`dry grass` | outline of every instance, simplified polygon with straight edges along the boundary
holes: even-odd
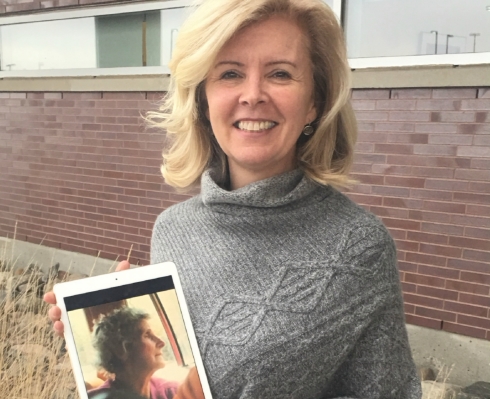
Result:
[[[75,384],[68,357],[64,349],[64,340],[54,336],[52,331],[52,327],[47,317],[48,305],[43,302],[41,297],[44,286],[39,273],[15,272],[7,264],[6,260],[0,260],[0,398],[19,399],[73,399],[78,398],[75,388]]]

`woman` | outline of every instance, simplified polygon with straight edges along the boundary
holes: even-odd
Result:
[[[380,221],[333,188],[347,184],[356,136],[356,125],[349,101],[349,71],[342,31],[332,11],[320,0],[205,0],[182,27],[170,66],[172,75],[171,91],[160,113],[149,116],[167,131],[171,146],[165,153],[162,171],[167,183],[182,189],[201,183],[201,195],[165,210],[155,222],[151,250],[152,263],[170,260],[177,264],[214,398],[419,398],[421,393],[407,338],[393,241]],[[50,312],[53,321],[60,318],[56,307]],[[63,329],[57,320],[55,330]],[[123,261],[119,268],[129,267]]]
[[[178,384],[174,382],[169,382],[159,378],[153,377],[154,373],[165,366],[162,350],[165,343],[153,333],[148,322],[149,315],[140,311],[129,308],[121,308],[106,316],[95,326],[93,338],[95,347],[99,357],[98,366],[115,377],[107,379],[99,388],[88,391],[89,398],[101,398],[113,392],[114,396],[122,394],[145,398],[160,399],[170,399],[174,398],[178,388]]]

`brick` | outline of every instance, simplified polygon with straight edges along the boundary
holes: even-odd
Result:
[[[454,145],[465,145],[470,146],[473,142],[473,137],[468,135],[464,135],[438,134],[430,134],[428,138],[428,143],[431,144]],[[456,155],[460,156],[460,154]]]
[[[469,238],[459,237],[449,237],[449,243],[451,246],[465,248],[475,249],[490,252],[490,241],[486,240],[481,240]]]
[[[374,103],[377,110],[400,110],[402,111],[415,110],[415,106],[416,104],[415,100],[379,100]]]
[[[430,100],[418,100],[416,106],[416,110],[442,111],[460,111],[462,104],[462,102],[458,100],[442,100],[432,99]]]
[[[489,295],[490,288],[486,286],[482,285],[465,282],[461,281],[451,280],[447,279],[445,284],[445,288],[451,290],[481,295]]]
[[[395,89],[397,90],[392,90],[391,94],[391,98],[396,99],[419,99],[430,98],[431,96],[431,89]]]
[[[440,330],[442,325],[441,320],[423,317],[418,316],[409,314],[406,314],[405,317],[407,323],[409,324],[416,325],[424,327],[433,329]]]
[[[375,129],[375,124],[370,122],[358,122],[358,130],[361,136],[366,132],[373,132]]]
[[[481,193],[490,192],[490,183],[482,182],[471,182],[470,181],[468,190],[460,190],[463,191],[467,191]]]
[[[404,197],[408,198],[410,194],[410,189],[406,188],[399,187],[377,186],[373,186],[372,189],[372,193],[374,194],[378,194],[384,196],[400,197]]]
[[[417,155],[442,155],[455,156],[457,152],[457,147],[449,145],[434,145],[414,144],[413,149],[413,153]]]
[[[356,115],[357,120],[362,121],[387,121],[388,119],[388,112],[376,111],[358,111],[357,110]]]
[[[481,146],[458,146],[457,149],[457,156],[468,157],[476,157],[489,158],[490,156],[490,146],[485,147]]]
[[[421,209],[423,205],[423,201],[418,199],[388,197],[384,196],[386,197],[382,197],[382,200],[383,206],[390,207],[398,208],[415,209]]]
[[[434,287],[445,288],[446,284],[446,280],[437,277],[421,275],[409,273],[405,273],[405,282],[411,283],[419,285],[424,285]],[[415,256],[410,261],[418,263],[419,257]],[[446,287],[447,289],[453,289],[449,287]],[[411,254],[413,255],[420,255],[418,254]]]
[[[490,308],[490,297],[486,296],[482,296],[464,293],[459,293],[459,302],[461,302],[476,305],[485,307]]]
[[[470,227],[465,227],[464,235],[468,237],[490,240],[490,229],[482,229]]]
[[[413,123],[401,122],[377,122],[375,125],[375,131],[391,132],[402,133],[410,133],[415,131],[415,126],[417,126]]]
[[[429,122],[431,119],[431,113],[424,111],[391,111],[389,114],[389,121],[398,121]]]
[[[490,110],[490,99],[483,98],[479,98],[477,99],[463,100],[461,109],[464,110],[483,110],[485,111]]]
[[[376,206],[371,206],[369,210],[379,217],[388,217],[402,219],[407,219],[408,217],[408,210],[404,209],[393,208],[389,208]]]
[[[373,164],[370,169],[370,172],[378,174],[391,175],[408,175],[410,176],[412,172],[412,167],[410,166],[401,166],[385,164]]]
[[[442,213],[429,211],[411,210],[409,212],[409,219],[421,221],[437,222],[442,223],[451,223],[451,215],[446,213]]]
[[[368,110],[375,110],[376,108],[376,102],[372,100],[356,100],[351,102],[352,106],[355,111]]]
[[[398,264],[398,268],[400,271],[407,272],[416,273],[417,271],[417,265],[413,263],[403,261],[399,261]],[[415,284],[411,284],[404,282],[403,286],[405,292],[416,292],[416,286]],[[397,248],[398,246],[398,241],[397,243]]]
[[[382,218],[384,224],[389,228],[394,228],[410,230],[419,231],[420,229],[420,223],[415,221],[398,219],[386,218]]]
[[[434,298],[426,296],[419,295],[408,293],[404,293],[403,296],[404,302],[416,305],[424,306],[432,308],[443,309],[444,305],[444,301],[438,298]],[[424,315],[419,314],[423,317]]]
[[[404,312],[407,313],[412,313],[412,315],[415,311],[415,306],[413,305],[408,304],[404,304]]]
[[[478,123],[465,123],[467,124],[462,124],[455,125],[456,128],[458,133],[467,134],[484,134],[490,132],[490,127],[488,124]],[[476,120],[476,113],[475,115],[475,122]]]
[[[458,325],[459,324],[467,325],[471,326],[485,329],[490,330],[490,319],[488,318],[477,317],[469,316],[465,314],[459,314],[457,318]]]
[[[372,154],[355,154],[355,162],[360,163],[386,163],[386,155]]]
[[[425,184],[426,189],[436,190],[459,191],[467,191],[469,188],[469,183],[467,182],[451,180],[433,179],[427,178]],[[446,171],[450,171],[451,175],[453,175],[454,171],[449,169],[441,168],[441,169]]]
[[[478,169],[490,170],[490,159],[481,159],[475,158],[471,160],[471,168]]]
[[[464,249],[463,253],[463,257],[464,259],[473,260],[490,263],[490,252],[486,251],[481,251],[466,249]]]
[[[463,271],[462,270],[461,275],[460,279],[463,281],[466,281],[490,286],[490,269],[489,267],[488,274],[475,273]]]
[[[450,269],[443,267],[435,267],[427,265],[418,265],[418,269],[417,272],[422,275],[426,275],[438,277],[442,278],[459,279],[460,274],[459,270]],[[429,245],[424,243],[420,243],[420,245]]]
[[[374,145],[373,143],[357,142],[355,146],[355,151],[359,153],[373,153],[374,151]]]
[[[427,144],[429,138],[428,134],[417,134],[413,133],[411,134],[392,134],[388,136],[386,141],[390,143],[399,143],[420,144]]]
[[[352,93],[352,99],[355,100],[366,100],[385,99],[389,99],[390,97],[390,91],[388,90],[353,90]]]
[[[435,309],[418,306],[417,306],[415,311],[416,315],[422,316],[423,317],[427,317],[440,320],[447,321],[455,322],[456,320],[456,314],[451,312]]]
[[[468,89],[454,88],[456,89],[448,88],[442,89],[434,89],[432,92],[432,98],[444,98],[467,99],[473,99],[477,97],[477,89]]]
[[[454,178],[457,179],[474,181],[477,180],[486,181],[484,182],[490,181],[490,170],[486,170],[464,169],[457,169],[454,173]]]
[[[460,303],[446,300],[444,303],[444,309],[453,312],[468,315],[472,315],[482,317],[486,317],[488,312],[488,308],[465,304]]]
[[[408,232],[407,233],[407,239],[413,241],[418,242],[438,244],[447,244],[448,242],[449,237],[445,235],[437,234],[431,234],[419,232],[410,231]]]
[[[406,231],[401,229],[397,229],[391,228],[389,230],[391,235],[393,239],[406,239]]]
[[[485,339],[486,331],[482,329],[453,323],[451,322],[444,322],[442,330],[449,332],[478,338]]]
[[[421,178],[412,177],[392,176],[385,176],[384,179],[385,179],[385,183],[390,186],[412,187],[419,188],[423,188],[425,185],[425,179]]]
[[[359,134],[358,138],[358,142],[379,143],[383,143],[387,141],[387,134],[385,133],[379,133],[375,132],[371,133],[366,133],[364,132]]]
[[[431,201],[424,201],[423,210],[430,210],[438,212],[456,213],[460,213],[464,214],[466,211],[466,205],[462,203],[447,202]]]
[[[456,301],[458,298],[459,293],[456,291],[445,290],[443,289],[425,286],[417,286],[417,294],[424,296],[437,298],[445,300],[447,299]]]
[[[452,201],[453,197],[453,193],[447,191],[429,190],[424,188],[420,189],[414,188],[410,190],[410,196],[413,198],[419,198],[427,200],[433,199],[439,201]],[[442,210],[434,209],[430,206],[431,201],[424,201],[422,208],[427,209],[432,209],[436,211],[443,212]],[[426,203],[429,202],[429,206],[427,208]]]
[[[447,267],[461,270],[465,270],[484,273],[488,273],[488,264],[485,262],[476,261],[472,261],[461,259],[448,259],[447,263]]]
[[[469,226],[478,227],[483,227],[490,228],[490,218],[486,218],[471,216],[465,215],[467,216],[459,215],[451,215],[451,223],[457,225]]]
[[[415,127],[415,132],[420,133],[449,134],[464,133],[459,131],[458,126],[453,123],[436,123],[438,124],[430,123],[418,123]]]

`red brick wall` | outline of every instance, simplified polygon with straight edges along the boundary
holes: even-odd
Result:
[[[357,90],[352,94],[360,129],[354,173],[359,182],[349,196],[382,218],[396,240],[399,252],[399,267],[405,295],[407,322],[490,340],[490,89]],[[17,225],[16,238],[59,248],[114,259],[127,253],[133,244],[131,262],[147,263],[151,230],[155,218],[164,208],[187,197],[177,194],[162,182],[159,172],[163,133],[145,130],[139,114],[156,107],[157,93],[0,93],[0,236],[13,236]]]
[[[400,273],[405,296],[407,322],[490,340],[490,89],[476,89],[359,90],[353,92],[353,102],[359,122],[360,133],[354,172],[360,183],[349,196],[380,217],[389,228],[397,243]]]
[[[90,254],[112,259],[127,254],[133,244],[131,259],[133,263],[147,263],[149,259],[149,241],[154,220],[163,209],[186,197],[176,194],[164,184],[159,172],[164,134],[145,129],[140,115],[149,109],[156,109],[158,94],[123,93],[4,93],[0,95],[0,180],[2,189],[0,193],[0,236],[7,236],[38,243],[66,250]]]

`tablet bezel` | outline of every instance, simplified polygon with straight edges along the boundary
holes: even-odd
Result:
[[[85,382],[73,334],[66,309],[65,298],[80,294],[87,294],[101,290],[128,285],[135,283],[147,281],[168,276],[172,277],[173,282],[187,334],[204,395],[205,399],[212,399],[210,390],[201,356],[183,292],[175,264],[171,262],[166,262],[143,267],[138,267],[118,272],[67,282],[56,284],[53,288],[57,301],[57,305],[61,310],[61,320],[64,325],[64,336],[72,367],[78,391],[81,399],[88,399],[88,395],[85,386]]]

